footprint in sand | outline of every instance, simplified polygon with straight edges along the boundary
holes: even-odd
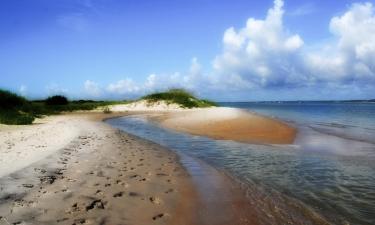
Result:
[[[156,220],[161,218],[165,215],[163,213],[159,213],[161,214],[158,214],[151,218],[154,220]]]
[[[32,184],[22,184],[23,187],[28,188],[32,188],[35,186]]]
[[[90,224],[90,222],[85,219],[77,219],[77,221],[76,219],[72,225],[85,224]]]
[[[134,175],[129,176],[129,178],[136,178],[140,176],[136,174]]]
[[[138,197],[142,195],[136,192],[129,192],[129,194],[127,194],[131,197]]]
[[[89,211],[95,209],[105,209],[105,204],[102,200],[98,199],[93,201],[88,205],[86,207],[86,211]]]
[[[161,198],[157,197],[150,197],[149,199],[151,203],[156,204],[158,205],[162,203],[162,202]]]
[[[122,197],[124,193],[125,192],[119,192],[117,193],[116,193],[112,196],[115,198]]]
[[[51,175],[49,176],[45,176],[39,177],[41,183],[48,184],[53,184],[57,178],[56,176]]]
[[[173,189],[167,189],[169,190],[165,191],[165,194],[168,194],[173,192],[175,190]]]
[[[168,176],[170,175],[163,173],[157,173],[156,175],[159,177]]]

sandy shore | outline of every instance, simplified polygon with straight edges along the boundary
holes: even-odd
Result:
[[[0,214],[2,222],[6,221],[12,224],[148,224],[164,224],[169,221],[176,220],[176,212],[182,211],[189,216],[189,208],[196,198],[189,176],[179,164],[175,155],[159,146],[141,140],[114,129],[104,123],[90,120],[94,117],[68,115],[52,117],[38,125],[27,126],[23,128],[9,129],[2,130],[1,133],[6,132],[9,146],[2,154],[8,160],[14,159],[6,165],[12,168],[5,170],[0,180],[1,189],[0,196]],[[181,213],[184,224],[191,224],[191,216],[184,217]],[[18,153],[13,156],[13,150]],[[17,158],[23,159],[17,162]],[[17,166],[12,167],[12,163]]]
[[[168,128],[197,135],[207,136],[216,139],[232,140],[249,143],[292,144],[296,135],[296,129],[280,121],[243,110],[232,108],[215,107],[210,108],[171,112],[167,112],[160,115],[149,116],[163,126]]]
[[[114,129],[101,121],[106,115],[99,113],[82,113],[48,117],[31,126],[4,126],[0,127],[1,147],[0,152],[2,160],[0,182],[0,224],[133,224],[137,225],[148,224],[256,224],[256,218],[241,189],[211,167],[199,167],[206,172],[196,174],[186,171],[174,153],[158,145]],[[201,186],[197,179],[209,180],[213,181]],[[208,189],[211,195],[206,195]]]

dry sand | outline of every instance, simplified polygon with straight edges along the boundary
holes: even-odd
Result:
[[[162,224],[175,219],[175,210],[184,211],[188,216],[190,204],[194,204],[195,195],[189,176],[179,164],[175,155],[159,146],[141,140],[116,130],[105,124],[100,122],[91,121],[80,116],[55,116],[46,123],[5,131],[10,142],[14,142],[7,151],[17,151],[22,160],[18,163],[15,157],[12,162],[16,162],[16,168],[7,169],[7,173],[12,172],[9,176],[2,176],[0,180],[1,189],[0,196],[0,210],[1,224],[8,222],[12,224]],[[180,224],[191,224],[189,216]],[[32,134],[34,130],[34,136],[23,138],[22,134]],[[47,145],[46,149],[33,147],[37,145]],[[62,146],[60,137],[67,142]],[[193,201],[184,201],[186,197]],[[65,136],[71,131],[69,135],[70,139]],[[7,159],[15,156],[10,154]],[[26,161],[31,158],[31,162]]]
[[[207,136],[216,139],[232,140],[249,143],[270,144],[292,144],[296,135],[296,129],[278,120],[267,117],[251,112],[235,108],[221,107],[217,107],[185,109],[176,104],[167,104],[165,101],[149,102],[142,100],[133,103],[120,105],[114,105],[109,108],[114,112],[148,112],[152,115],[148,116],[155,121],[159,122],[162,126],[179,131],[185,132],[196,135]]]
[[[256,224],[256,218],[241,189],[211,167],[200,167],[207,172],[199,174],[199,179],[208,181],[209,179],[217,181],[198,186],[203,182],[197,182],[197,176],[189,174],[179,162],[179,158],[170,151],[158,145],[117,130],[100,121],[106,116],[96,113],[84,113],[49,117],[32,126],[0,127],[1,147],[1,154],[8,162],[1,162],[0,191],[0,224],[132,224],[136,225],[155,224]],[[203,190],[209,190],[211,198],[206,198]]]
[[[175,112],[171,112],[156,116],[150,116],[156,121],[160,122],[161,125],[168,128],[196,135],[201,135],[210,137],[216,139],[232,140],[249,143],[291,144],[294,141],[296,133],[296,129],[280,121],[243,110],[233,108],[217,107],[208,108]]]
[[[114,112],[135,111],[153,111],[151,112],[160,111],[182,111],[186,110],[179,105],[174,103],[169,103],[165,101],[155,101],[155,102],[144,100],[141,100],[127,104],[120,104],[109,106],[109,109]]]

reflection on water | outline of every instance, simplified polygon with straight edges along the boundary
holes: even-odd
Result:
[[[264,193],[278,193],[276,206],[286,199],[281,196],[286,196],[297,199],[305,205],[322,215],[330,222],[336,224],[375,224],[375,169],[374,144],[356,141],[325,134],[305,126],[301,127],[301,131],[295,145],[255,145],[239,143],[231,141],[223,141],[174,132],[160,127],[141,117],[124,117],[108,120],[108,123],[125,131],[150,140],[168,147],[173,150],[201,159],[216,167],[227,171],[242,182],[248,184],[249,188],[262,187]],[[296,204],[284,203],[296,209]]]

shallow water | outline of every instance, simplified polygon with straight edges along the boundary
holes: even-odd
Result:
[[[314,218],[313,210],[333,224],[375,224],[375,145],[369,141],[359,140],[355,138],[358,133],[352,131],[368,129],[357,124],[344,124],[340,120],[342,126],[337,126],[338,120],[333,127],[328,125],[327,121],[316,120],[312,121],[295,120],[291,123],[299,128],[300,132],[294,145],[254,145],[228,141],[214,140],[207,138],[180,133],[162,128],[142,117],[133,116],[108,120],[108,123],[125,131],[153,141],[176,151],[201,159],[217,168],[224,170],[246,185],[250,191],[250,198],[254,201],[259,201],[260,210],[271,218],[284,218],[286,222],[299,223],[297,219],[289,219],[288,211],[297,218],[300,213]],[[281,209],[276,211],[260,201],[267,201]],[[370,139],[371,133],[362,139]],[[267,115],[274,115],[269,110]],[[284,223],[278,220],[279,225]]]

